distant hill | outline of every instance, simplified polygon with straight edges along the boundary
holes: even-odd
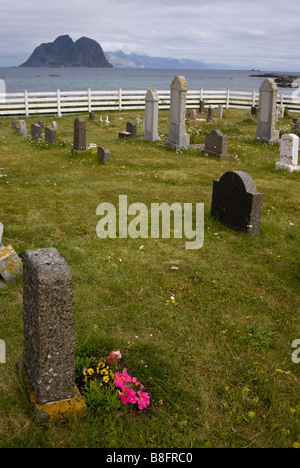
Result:
[[[119,68],[147,68],[170,69],[231,69],[233,68],[222,64],[208,64],[202,61],[198,60],[185,59],[185,58],[180,59],[160,57],[152,57],[143,55],[131,54],[125,54],[123,51],[119,50],[115,52],[105,52],[106,57],[113,66]]]
[[[114,67],[108,62],[100,45],[95,41],[86,37],[82,37],[75,42],[71,39],[69,35],[65,35],[57,37],[53,43],[44,43],[37,47],[27,61],[19,66],[22,67],[47,67],[51,68],[66,67],[106,67],[104,68]]]

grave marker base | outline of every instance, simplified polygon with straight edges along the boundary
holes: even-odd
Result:
[[[298,164],[297,166],[295,165],[285,164],[280,162],[276,162],[275,168],[278,170],[287,170],[289,172],[298,172],[300,171],[300,167]]]
[[[29,377],[21,360],[16,363],[17,372],[22,376],[30,406],[40,422],[52,422],[66,418],[71,415],[84,415],[86,412],[86,404],[75,383],[75,396],[68,400],[63,400],[56,402],[44,404],[38,404],[36,395],[32,388]]]

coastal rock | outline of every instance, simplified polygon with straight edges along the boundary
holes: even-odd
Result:
[[[47,67],[51,68],[66,67],[106,67],[104,68],[114,67],[107,60],[101,46],[95,41],[86,37],[82,37],[75,42],[71,39],[69,35],[58,36],[53,43],[44,43],[37,47],[27,61],[19,66],[22,67]]]
[[[252,77],[256,77],[273,78],[276,83],[278,87],[285,88],[289,88],[298,87],[294,85],[293,84],[295,80],[299,80],[299,85],[300,83],[300,75],[293,75],[274,73],[264,73],[266,74],[253,75],[249,75]]]

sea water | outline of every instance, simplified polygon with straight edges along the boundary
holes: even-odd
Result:
[[[236,91],[258,91],[264,77],[252,77],[251,75],[263,74],[255,71],[223,70],[194,70],[172,69],[134,69],[112,68],[24,68],[12,67],[10,68],[0,68],[0,80],[4,81],[7,93],[30,91],[28,92],[53,91],[59,89],[63,91],[79,91],[88,89],[97,90],[116,90],[120,88],[127,90],[145,90],[153,88],[159,91],[169,89],[175,75],[184,76],[190,90],[198,90],[202,88],[208,90],[224,90],[228,89]],[[282,92],[287,94],[290,90],[286,89]]]

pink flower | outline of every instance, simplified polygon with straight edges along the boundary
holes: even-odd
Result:
[[[123,374],[117,372],[116,374],[115,372],[115,382],[114,382],[116,387],[123,388],[126,384],[127,383],[132,381],[131,377],[128,374],[126,370],[125,371],[124,369]]]
[[[138,400],[138,406],[140,410],[145,409],[150,403],[150,397],[148,393],[140,391],[137,392],[137,393],[139,397]]]
[[[108,362],[110,363],[114,362],[115,359],[121,359],[122,355],[120,351],[118,350],[116,351],[112,351],[109,355],[109,357]]]
[[[123,393],[119,392],[120,397],[122,401],[122,404],[128,404],[126,403],[135,404],[138,400],[138,399],[136,395],[136,392],[128,387],[125,386],[123,389]]]

